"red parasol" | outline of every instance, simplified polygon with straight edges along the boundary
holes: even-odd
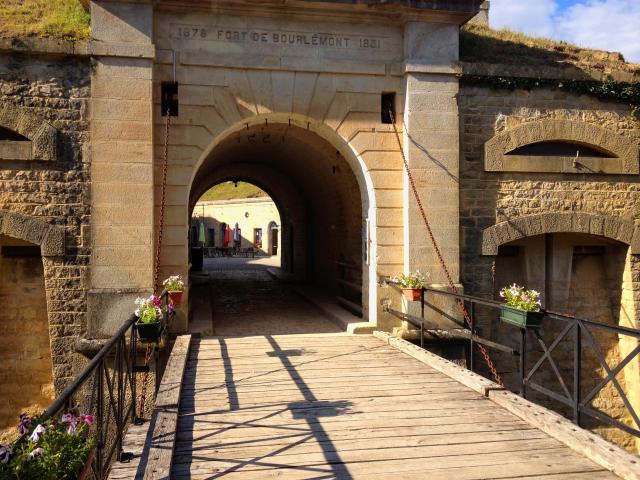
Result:
[[[226,226],[224,237],[224,248],[227,248],[229,244],[230,240],[230,232],[231,230],[228,224]]]

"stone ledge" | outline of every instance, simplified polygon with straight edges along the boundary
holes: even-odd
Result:
[[[584,233],[613,239],[632,247],[632,254],[640,253],[640,234],[632,222],[618,217],[577,212],[550,212],[533,215],[529,215],[498,223],[482,231],[482,255],[498,255],[498,246],[526,237],[548,233]]]
[[[523,65],[477,62],[470,62],[462,61],[461,64],[463,75],[467,75],[495,77],[505,77],[536,78],[566,80],[603,81],[613,80],[619,82],[633,82],[638,81],[638,75],[631,72],[612,70],[614,71],[590,70],[587,68],[579,70],[576,66],[571,65],[567,66],[560,66]]]
[[[558,414],[535,404],[507,390],[500,385],[406,341],[396,338],[385,332],[376,331],[373,335],[391,346],[409,355],[487,397],[492,401],[595,463],[627,480],[640,480],[640,459],[599,436],[580,427]]]
[[[51,55],[78,56],[89,56],[89,42],[86,40],[71,40],[47,38],[29,37],[19,37],[17,38],[0,38],[0,52],[8,52],[21,53],[31,55]]]

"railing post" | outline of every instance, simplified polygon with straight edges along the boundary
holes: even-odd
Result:
[[[136,329],[135,324],[131,326],[130,355],[131,380],[132,412],[132,423],[137,425],[138,421],[136,406],[137,394],[137,374],[136,370],[137,364],[137,340]]]
[[[421,312],[421,318],[420,339],[420,345],[424,350],[424,317],[425,309],[424,304],[425,296],[425,292],[424,288],[421,288],[420,302]]]
[[[470,352],[469,350],[470,364],[469,362],[470,369],[473,373],[475,371],[474,360],[474,343],[473,336],[475,333],[475,304],[472,300],[470,303],[470,334],[471,332],[470,341]]]
[[[575,326],[574,339],[574,380],[573,384],[574,416],[574,422],[580,427],[581,421],[580,403],[581,399],[581,325],[579,321],[575,321],[574,328]]]
[[[96,467],[99,478],[103,478],[103,464],[104,436],[103,428],[104,418],[104,391],[103,384],[105,372],[104,369],[104,360],[101,360],[97,368],[97,403],[96,407],[97,419],[97,437],[96,460]]]
[[[524,398],[526,398],[526,384],[525,379],[526,371],[526,352],[527,332],[527,328],[521,328],[520,349],[519,361],[520,383],[520,395]]]
[[[116,365],[115,365],[117,373],[117,397],[116,414],[117,412],[116,425],[117,434],[116,443],[116,457],[118,461],[122,461],[122,454],[123,450],[122,446],[124,433],[124,399],[123,376],[123,370],[125,363],[123,357],[126,346],[126,342],[122,343],[126,337],[123,335],[116,344]]]

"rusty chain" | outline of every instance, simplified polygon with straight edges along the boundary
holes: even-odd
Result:
[[[156,291],[158,286],[158,281],[163,234],[166,197],[166,189],[168,166],[168,152],[170,121],[171,117],[169,108],[166,113],[165,134],[162,171],[161,196],[158,227],[158,237],[156,246],[154,271],[153,280],[154,291]],[[146,396],[149,378],[149,368],[144,371],[142,390],[140,398],[140,404],[139,411],[142,416],[146,401]],[[146,348],[144,365],[148,367],[153,352],[153,348],[149,342]]]
[[[449,288],[453,294],[457,294],[457,289],[445,262],[428,220],[404,152],[404,148],[399,135],[396,124],[395,116],[391,110],[389,110],[390,117],[408,178],[411,188],[433,247],[446,278]],[[504,386],[503,381],[494,364],[486,348],[480,344],[476,344],[479,351],[483,357],[494,379],[499,385]],[[472,322],[462,300],[455,299],[463,315],[465,323],[471,331],[472,328]]]

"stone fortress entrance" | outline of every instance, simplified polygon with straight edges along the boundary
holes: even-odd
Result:
[[[269,124],[266,116],[264,121],[250,127],[245,125],[222,140],[205,157],[197,172],[192,185],[189,203],[191,212],[197,200],[209,187],[226,180],[242,180],[258,185],[271,196],[279,211],[282,225],[281,268],[290,277],[298,282],[313,284],[334,295],[338,293],[342,264],[348,264],[358,271],[358,283],[369,276],[363,265],[363,236],[367,223],[367,211],[362,209],[361,190],[351,167],[338,150],[317,134],[288,122]],[[369,203],[365,190],[364,201]]]

